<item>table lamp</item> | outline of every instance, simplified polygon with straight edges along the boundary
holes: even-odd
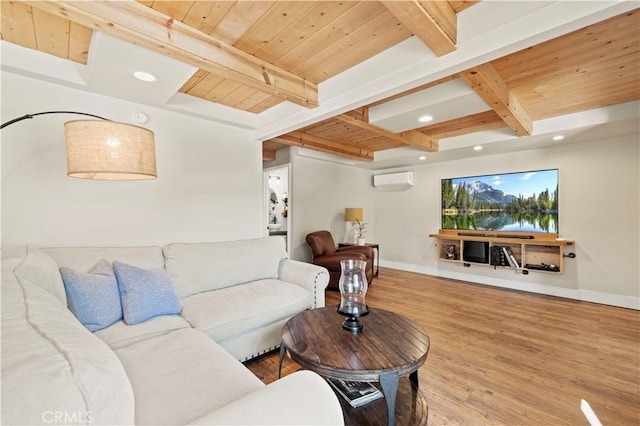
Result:
[[[353,225],[359,222],[363,222],[363,208],[345,208],[345,222],[349,222]],[[357,243],[357,237],[354,231],[353,244]]]

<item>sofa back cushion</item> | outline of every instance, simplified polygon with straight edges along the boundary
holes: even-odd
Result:
[[[133,424],[135,411],[133,390],[120,360],[108,346],[79,323],[63,302],[29,280],[16,276],[12,262],[3,261],[2,270],[2,410],[1,423],[16,425],[65,423],[70,424]]]
[[[133,265],[142,268],[164,268],[164,261],[162,253],[162,248],[158,246],[143,246],[141,247],[70,247],[48,248],[41,248],[37,250],[47,254],[54,260],[59,267],[67,267],[72,268],[78,271],[87,271],[94,267],[99,261],[105,259],[111,262],[115,260]],[[30,248],[29,250],[30,254],[34,249]]]
[[[260,279],[277,278],[280,261],[286,257],[285,239],[280,236],[269,237],[228,242],[206,243],[178,243],[170,244],[164,248],[165,266],[175,286],[177,295],[181,299],[197,293],[223,288]]]

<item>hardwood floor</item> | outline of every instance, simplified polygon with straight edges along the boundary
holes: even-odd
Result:
[[[383,308],[405,316],[419,323],[430,334],[431,346],[427,361],[419,370],[420,387],[429,405],[428,424],[483,425],[589,425],[580,407],[582,398],[588,402],[603,425],[640,425],[640,311],[484,286],[385,268],[381,268],[367,295],[367,304],[372,308]],[[277,351],[245,364],[266,383],[277,379],[278,356]],[[327,307],[339,303],[339,292],[327,292]],[[288,358],[284,363],[283,376],[299,368]]]

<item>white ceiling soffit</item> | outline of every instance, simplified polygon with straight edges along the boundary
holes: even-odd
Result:
[[[162,107],[173,111],[251,130],[255,129],[257,121],[256,114],[251,113],[208,101],[179,92],[179,90],[198,69],[195,67],[99,32],[93,31],[90,54],[87,66],[87,82],[96,92],[149,105]],[[158,81],[152,83],[142,82],[130,76],[133,70],[140,70],[152,72],[157,75]]]
[[[490,110],[491,109],[482,98],[461,79],[456,79],[373,107],[369,109],[369,122],[394,133],[414,129],[419,126],[429,125]],[[434,120],[423,124],[418,123],[418,118],[424,115],[430,115]]]
[[[102,33],[94,31],[92,37],[86,69],[86,81],[93,92],[155,106],[162,105],[176,93],[193,74],[197,71],[196,67],[189,65]],[[159,79],[154,82],[144,82],[133,77],[133,71],[143,71],[155,74]]]
[[[71,87],[87,90],[85,76],[85,66],[72,61],[60,58],[0,40],[1,64],[2,70],[13,73]]]
[[[194,67],[99,32],[94,31],[87,65],[81,64],[10,43],[0,41],[2,70],[70,87],[168,110],[243,128],[253,130],[257,127],[257,115],[210,102],[178,92],[184,83],[198,70]],[[150,71],[160,79],[152,83],[137,80],[130,73],[135,70]]]

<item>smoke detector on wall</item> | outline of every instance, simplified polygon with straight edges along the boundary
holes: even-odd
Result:
[[[135,112],[132,117],[134,122],[138,123],[139,124],[144,124],[148,122],[148,115],[142,112]]]

